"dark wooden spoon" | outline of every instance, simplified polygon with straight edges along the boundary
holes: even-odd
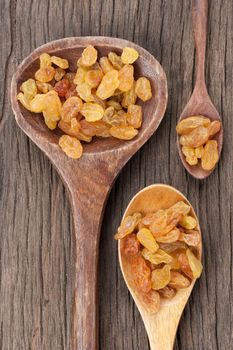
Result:
[[[97,305],[96,301],[98,250],[100,231],[104,208],[111,187],[119,172],[132,155],[146,142],[159,126],[165,112],[167,101],[167,84],[165,74],[161,66],[152,55],[142,48],[130,42],[121,39],[104,37],[74,37],[51,42],[40,47],[34,51],[22,62],[13,78],[11,89],[11,100],[16,120],[20,127],[37,145],[49,158],[59,173],[68,191],[72,208],[74,223],[74,229],[76,244],[75,284],[74,316],[73,323],[73,350],[96,350],[98,346]],[[91,143],[84,146],[84,155],[78,160],[74,160],[67,157],[58,146],[59,132],[48,130],[41,116],[33,114],[21,106],[16,97],[22,82],[33,76],[39,65],[38,57],[41,53],[45,52],[67,58],[71,64],[71,71],[77,69],[76,63],[86,45],[94,45],[101,56],[107,55],[110,51],[121,53],[123,47],[127,46],[134,47],[141,55],[135,65],[135,76],[147,76],[151,81],[153,96],[151,100],[142,104],[144,120],[142,128],[136,138],[126,142],[111,138],[107,139],[96,139]]]
[[[214,106],[208,94],[205,82],[205,55],[206,45],[207,29],[208,7],[208,0],[193,0],[192,18],[194,35],[196,52],[196,80],[194,90],[192,95],[181,115],[179,121],[193,115],[202,115],[207,117],[212,120],[216,120],[221,121],[221,117]],[[177,144],[180,157],[184,166],[189,173],[196,178],[203,179],[210,175],[214,169],[207,171],[201,167],[200,163],[195,166],[191,166],[187,163],[181,150],[181,146],[179,142],[179,136],[177,136]],[[220,130],[213,138],[218,142],[218,146],[219,158],[221,153],[223,141],[223,126]]]

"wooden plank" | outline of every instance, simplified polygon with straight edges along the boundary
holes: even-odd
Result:
[[[232,68],[233,30],[233,3],[229,0],[209,0],[209,28],[207,50],[207,85],[212,99],[223,118],[225,130],[223,154],[218,167],[209,179],[201,182],[193,179],[184,171],[175,146],[175,127],[176,121],[192,91],[194,74],[194,50],[191,23],[191,1],[144,0],[115,1],[107,0],[54,1],[4,0],[0,4],[1,21],[0,26],[0,83],[2,93],[0,99],[1,118],[0,131],[0,221],[2,225],[0,232],[0,348],[4,350],[29,349],[57,350],[70,349],[72,295],[74,286],[72,281],[74,261],[71,218],[67,195],[59,178],[49,162],[19,129],[13,119],[8,96],[11,77],[17,64],[36,47],[48,41],[67,36],[92,35],[103,35],[116,36],[132,40],[149,50],[163,65],[167,75],[169,90],[169,102],[165,117],[158,131],[125,167],[116,182],[108,200],[101,237],[99,273],[100,350],[134,350],[149,349],[147,338],[143,324],[123,281],[117,260],[117,245],[112,238],[130,198],[141,188],[155,182],[169,183],[182,191],[189,199],[198,213],[203,234],[204,252],[204,273],[196,285],[181,321],[174,349],[230,349],[233,340],[232,283],[232,153],[233,72]]]

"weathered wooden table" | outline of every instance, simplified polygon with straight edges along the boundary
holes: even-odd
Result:
[[[149,50],[162,64],[167,74],[169,90],[168,107],[163,121],[156,133],[125,167],[115,184],[108,201],[101,234],[99,276],[100,350],[140,350],[149,349],[146,333],[138,312],[127,290],[120,271],[117,259],[117,245],[113,237],[123,212],[132,196],[144,186],[157,182],[171,184],[186,194],[199,215],[203,235],[204,251],[203,261],[204,269],[201,279],[197,282],[182,318],[178,332],[175,349],[229,350],[233,348],[232,239],[232,183],[233,77],[233,35],[233,2],[229,0],[209,0],[209,21],[206,75],[208,88],[212,99],[223,118],[225,131],[224,146],[221,160],[215,172],[205,181],[196,181],[184,171],[175,146],[175,127],[177,119],[191,93],[194,80],[194,48],[191,24],[191,0],[143,0],[101,0],[40,0],[0,0],[0,78],[1,95],[0,100],[1,115],[0,126],[0,224],[0,350],[70,350],[73,285],[74,244],[71,237],[72,223],[67,195],[57,174],[47,159],[40,151],[20,130],[15,123],[9,100],[10,81],[17,64],[35,48],[48,41],[68,36],[99,35],[122,37],[133,41]]]

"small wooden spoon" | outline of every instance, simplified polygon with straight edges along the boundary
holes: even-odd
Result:
[[[12,80],[11,93],[11,100],[16,120],[20,127],[37,145],[49,158],[56,168],[62,179],[68,191],[73,212],[76,247],[75,282],[75,294],[73,328],[73,350],[97,350],[98,344],[96,291],[97,287],[97,270],[99,237],[104,208],[108,194],[115,179],[119,172],[132,155],[148,140],[158,127],[163,117],[167,102],[167,84],[165,74],[161,66],[151,54],[142,48],[126,40],[104,37],[74,37],[51,42],[40,47],[31,53],[20,65]],[[34,76],[35,71],[39,68],[39,55],[45,52],[67,58],[71,64],[71,72],[77,69],[76,63],[86,45],[94,45],[98,50],[100,56],[105,56],[111,51],[121,53],[124,46],[134,47],[141,55],[135,65],[135,76],[147,76],[151,81],[153,96],[151,100],[142,104],[144,121],[143,125],[135,139],[126,142],[111,138],[105,139],[96,139],[92,143],[84,145],[84,153],[81,159],[75,160],[68,158],[58,146],[59,131],[49,131],[45,125],[41,116],[30,113],[16,99],[21,83],[27,79]]]
[[[142,317],[149,339],[151,350],[171,350],[173,347],[175,337],[180,318],[196,281],[194,279],[189,287],[178,291],[175,297],[169,300],[161,299],[161,305],[159,310],[155,315],[151,314],[135,293],[135,288],[132,282],[130,272],[131,270],[127,258],[124,254],[121,254],[122,241],[119,241],[118,246],[118,250],[121,269],[127,286],[133,298]],[[156,211],[160,209],[166,209],[179,201],[184,201],[191,206],[191,214],[196,220],[198,224],[197,228],[200,233],[199,223],[193,208],[184,195],[174,188],[170,186],[162,184],[157,184],[146,187],[135,195],[129,204],[124,214],[123,218],[136,212],[140,212],[144,215],[150,212]],[[198,257],[201,258],[202,248],[201,242],[197,248],[198,252]]]
[[[221,117],[214,106],[208,94],[205,82],[205,54],[206,46],[207,28],[208,6],[208,0],[193,0],[193,4],[192,19],[195,43],[196,51],[196,59],[197,63],[196,68],[196,80],[193,93],[182,113],[179,120],[180,121],[190,116],[197,115],[202,115],[214,120],[221,121]],[[202,168],[199,161],[199,164],[195,166],[191,166],[187,163],[181,150],[181,146],[179,142],[179,136],[177,136],[177,144],[180,157],[184,166],[188,172],[196,178],[203,179],[209,176],[214,169],[207,171]],[[218,146],[219,158],[221,153],[223,141],[223,126],[221,129],[213,138],[218,142]]]

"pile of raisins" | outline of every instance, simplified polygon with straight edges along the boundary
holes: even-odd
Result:
[[[204,170],[208,171],[214,168],[219,159],[218,152],[218,144],[216,140],[211,140],[212,137],[220,131],[221,127],[221,121],[212,121],[208,118],[203,116],[191,116],[187,118],[180,121],[176,127],[177,133],[181,135],[179,140],[182,147],[182,153],[184,154],[186,161],[189,165],[193,166],[198,164],[198,160],[200,159],[201,165]]]
[[[64,132],[59,141],[59,145],[68,156],[76,159],[81,157],[83,150],[81,142],[91,142],[93,137],[113,137],[123,140],[131,140],[138,134],[138,130],[142,124],[142,107],[136,104],[138,98],[145,102],[152,97],[151,84],[147,78],[141,77],[135,81],[133,64],[139,56],[137,50],[125,46],[120,56],[113,52],[109,52],[108,57],[102,57],[97,61],[98,51],[92,46],[88,46],[84,50],[77,63],[77,73],[67,72],[69,65],[68,60],[44,53],[40,56],[40,68],[35,74],[33,79],[29,79],[22,84],[17,98],[25,108],[34,113],[42,113],[47,127],[52,130],[58,128]]]
[[[176,294],[177,290],[188,287],[192,280],[200,277],[202,270],[202,265],[197,256],[200,239],[200,233],[198,229],[196,219],[190,215],[190,206],[183,201],[179,201],[169,208],[165,210],[161,209],[156,212],[149,213],[144,216],[140,213],[135,213],[125,218],[122,222],[114,238],[121,241],[121,253],[125,263],[127,264],[128,278],[134,291],[149,312],[154,313],[159,310],[161,298],[172,299]]]

